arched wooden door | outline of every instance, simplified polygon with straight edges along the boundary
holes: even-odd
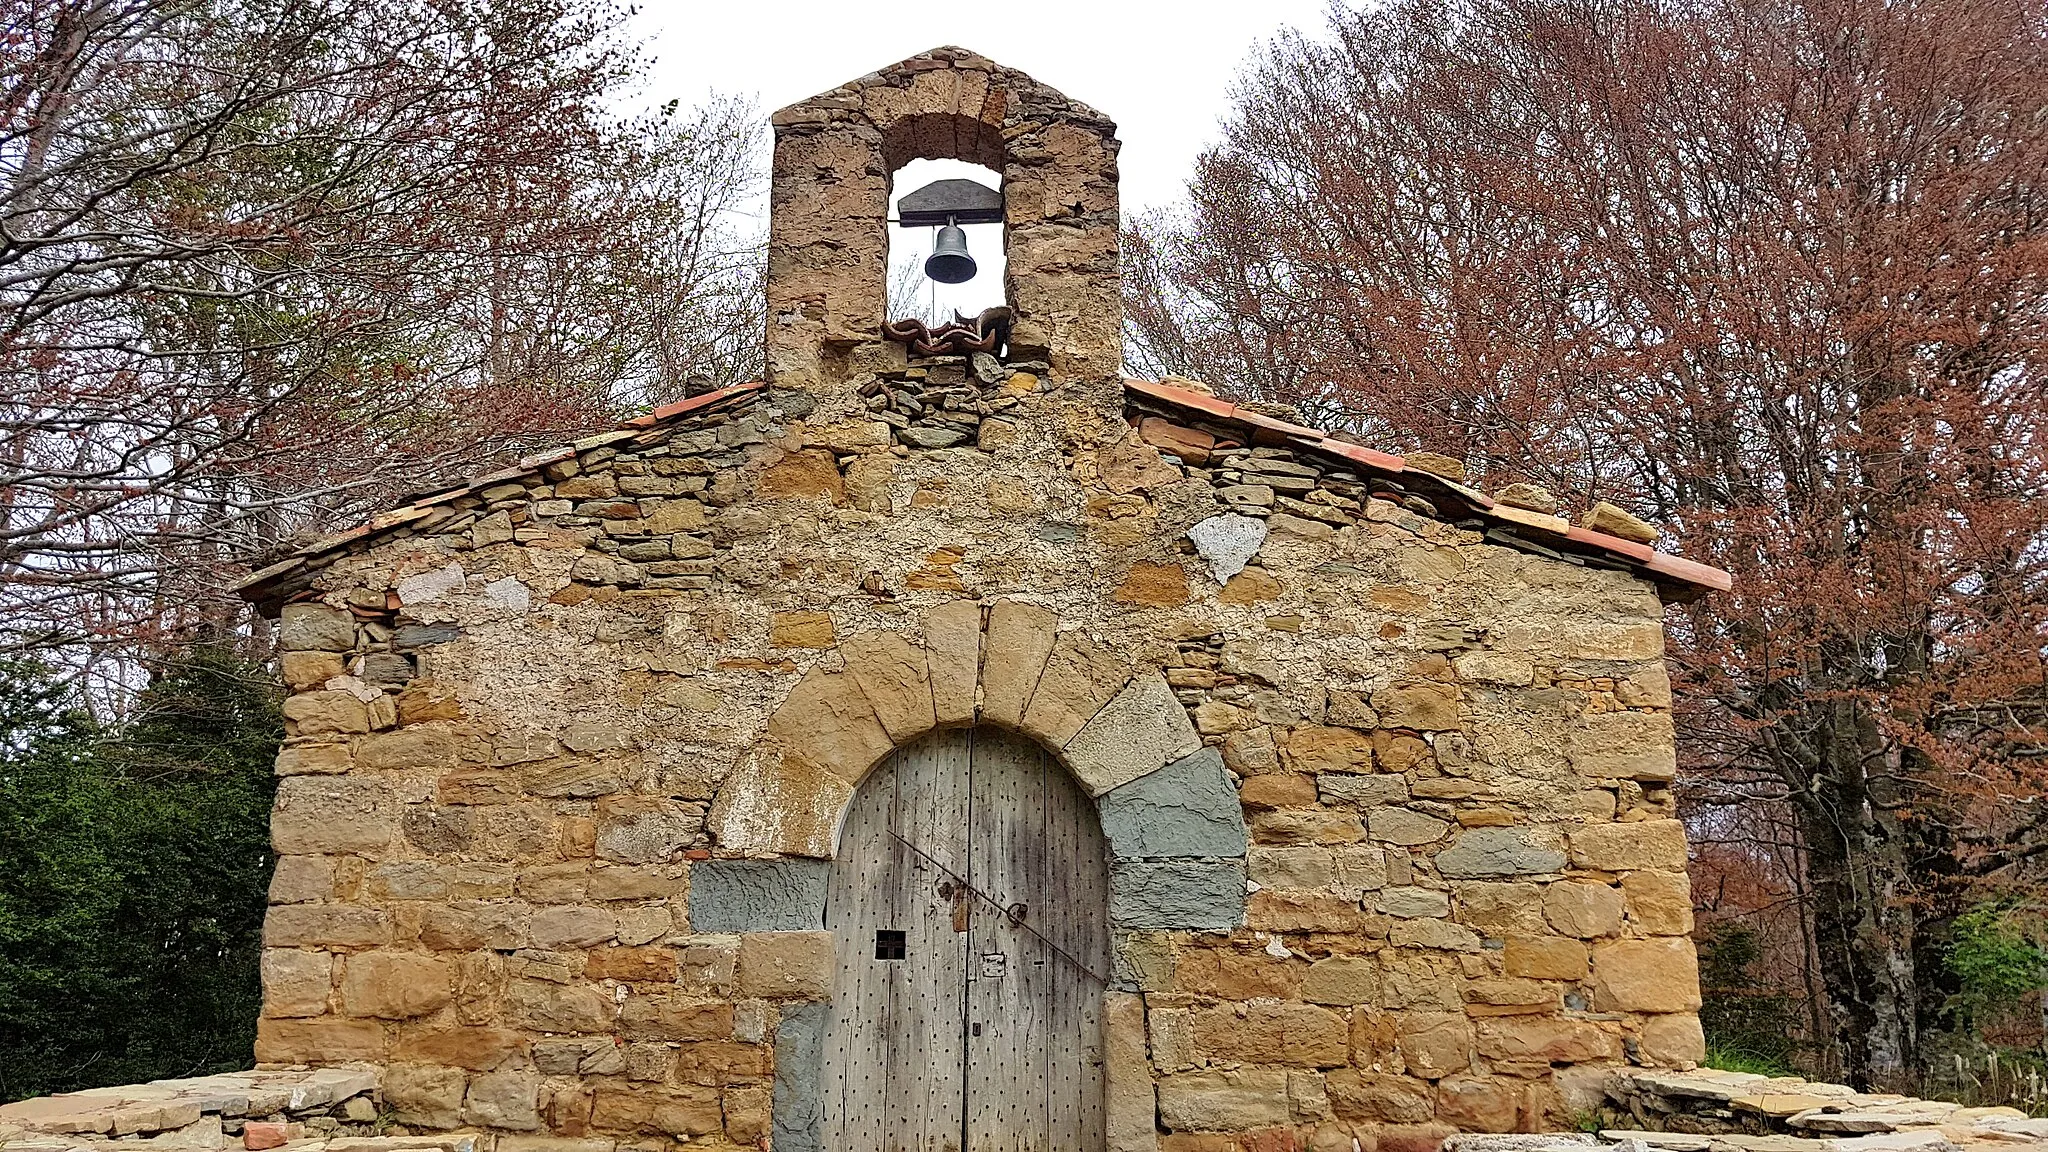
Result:
[[[826,924],[835,934],[839,964],[825,1044],[825,1150],[832,1152],[1095,1152],[1103,1147],[1100,1008],[1108,967],[1105,848],[1092,802],[1050,755],[1024,737],[984,728],[936,732],[894,755],[865,780],[847,815],[826,907]]]

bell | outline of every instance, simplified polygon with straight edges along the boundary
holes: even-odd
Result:
[[[939,230],[932,253],[924,265],[925,274],[932,280],[946,284],[963,283],[973,278],[977,271],[976,263],[968,251],[964,230],[949,219],[948,223]]]

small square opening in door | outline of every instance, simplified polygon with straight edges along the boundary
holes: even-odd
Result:
[[[906,933],[901,930],[877,930],[875,938],[874,958],[879,961],[900,961],[906,958]]]

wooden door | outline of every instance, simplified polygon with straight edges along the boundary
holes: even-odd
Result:
[[[849,810],[827,902],[826,923],[835,934],[839,966],[825,1043],[826,1152],[1091,1152],[1102,1147],[1100,1003],[1108,966],[1105,851],[1092,803],[1051,756],[1025,738],[990,729],[943,731],[897,753],[870,775]]]

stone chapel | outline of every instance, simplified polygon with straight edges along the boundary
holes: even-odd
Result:
[[[1118,279],[1117,138],[1103,114],[972,52],[939,47],[776,113],[764,381],[689,398],[456,489],[421,497],[254,575],[241,590],[278,624],[286,700],[257,1060],[274,1064],[378,1065],[388,1121],[414,1133],[476,1130],[505,1152],[1003,1150],[1059,1152],[1430,1152],[1446,1133],[1567,1128],[1606,1068],[1687,1068],[1704,1056],[1683,829],[1672,808],[1673,734],[1662,605],[1728,587],[1725,574],[1653,548],[1654,531],[1611,506],[1569,520],[1527,485],[1489,498],[1443,456],[1397,457],[1183,382],[1124,378]],[[884,314],[892,173],[916,158],[969,160],[1001,174],[1007,309],[937,329]]]

